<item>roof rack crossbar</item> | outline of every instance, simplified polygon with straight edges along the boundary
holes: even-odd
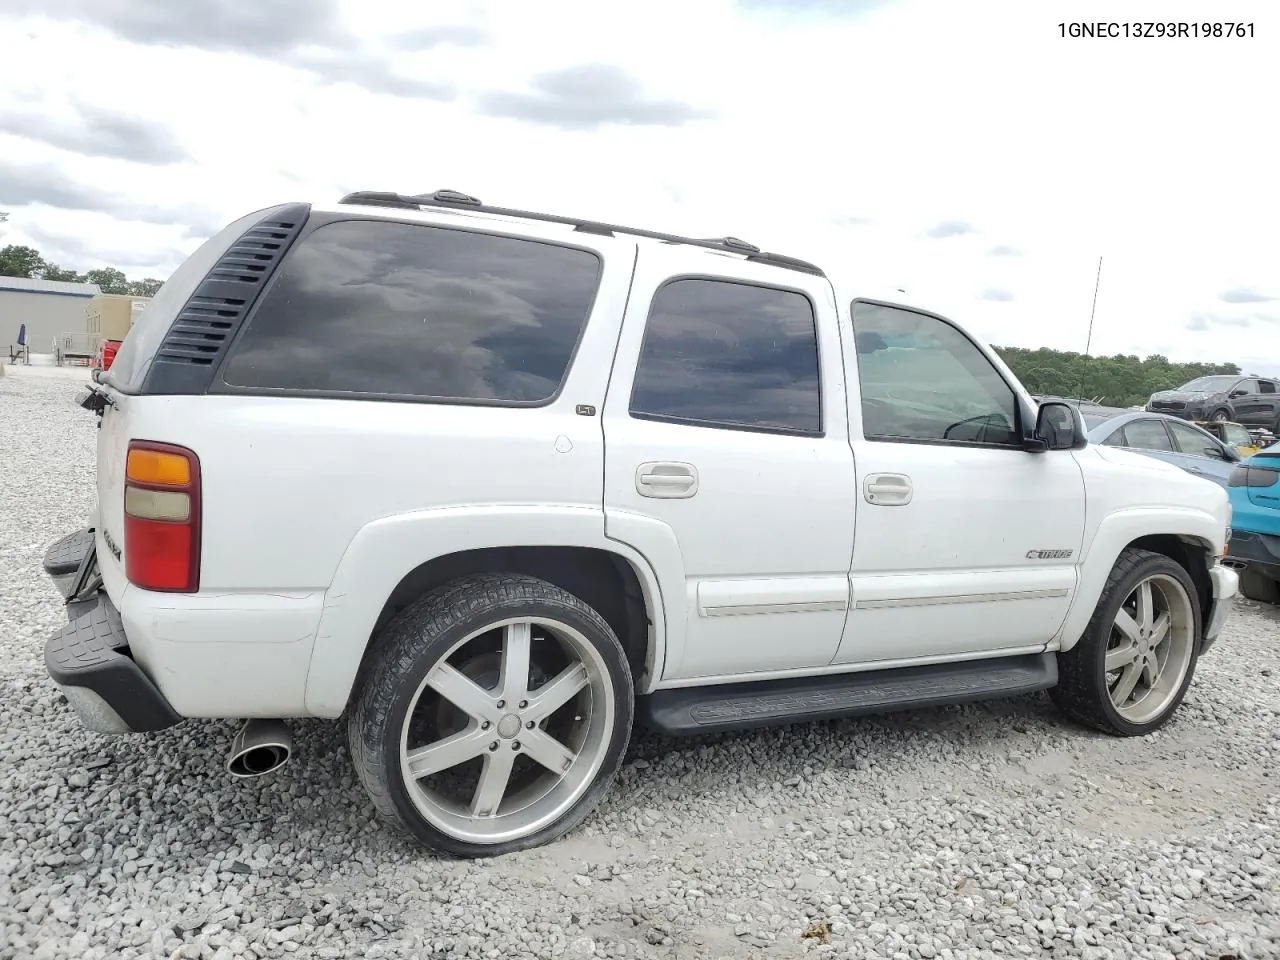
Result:
[[[338,203],[383,206],[402,209],[420,209],[424,207],[451,209],[467,209],[498,216],[505,216],[569,226],[580,232],[609,236],[619,234],[740,254],[749,260],[822,277],[826,276],[821,268],[807,261],[779,254],[762,251],[754,245],[735,237],[713,238],[693,238],[643,229],[559,215],[484,205],[478,198],[454,190],[444,189],[430,193],[407,195],[383,191],[358,191],[343,196]]]

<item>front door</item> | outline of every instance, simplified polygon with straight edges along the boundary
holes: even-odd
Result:
[[[1022,449],[1020,413],[1014,389],[987,354],[961,330],[941,317],[888,304],[854,301],[851,312],[855,346],[850,374],[851,430],[858,482],[857,533],[851,569],[853,606],[836,660],[839,664],[892,662],[1035,650],[1055,636],[1065,617],[1077,583],[1076,569],[1085,523],[1085,489],[1080,467],[1070,451],[1031,453]]]
[[[673,597],[665,597],[668,620],[663,681],[729,677],[826,666],[836,652],[848,607],[848,573],[853,540],[855,476],[846,428],[844,382],[833,296],[829,283],[819,276],[707,254],[707,272],[688,275],[689,250],[642,246],[604,409],[606,530],[609,537],[628,543],[667,569],[684,566]]]

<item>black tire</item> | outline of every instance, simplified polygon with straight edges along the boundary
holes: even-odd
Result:
[[[1226,408],[1218,408],[1209,415],[1209,420],[1217,422],[1226,422],[1231,420],[1231,411]]]
[[[1164,725],[1177,710],[1194,675],[1202,636],[1202,624],[1199,597],[1190,576],[1182,566],[1165,555],[1135,548],[1126,548],[1116,561],[1094,613],[1079,642],[1070,650],[1058,655],[1059,683],[1049,691],[1051,700],[1071,719],[1114,736],[1142,736]],[[1135,723],[1121,715],[1113,704],[1107,688],[1105,659],[1116,617],[1123,603],[1143,580],[1156,574],[1164,574],[1178,581],[1186,592],[1191,607],[1194,630],[1188,667],[1179,689],[1161,714],[1146,723]]]
[[[1280,582],[1254,569],[1246,569],[1240,572],[1240,591],[1243,596],[1254,601],[1271,604],[1280,604]]]
[[[355,770],[381,818],[429,849],[457,857],[497,856],[549,843],[578,826],[604,797],[617,773],[629,741],[634,713],[634,693],[629,662],[617,637],[602,616],[577,597],[545,581],[525,575],[483,574],[463,578],[438,588],[403,610],[377,635],[353,695],[353,707],[348,718],[348,740]],[[519,617],[542,617],[557,620],[583,634],[602,657],[616,704],[611,729],[604,730],[606,749],[596,774],[578,800],[555,820],[535,833],[502,842],[471,842],[454,837],[431,824],[415,807],[401,771],[401,733],[406,713],[427,673],[460,641],[489,623]]]

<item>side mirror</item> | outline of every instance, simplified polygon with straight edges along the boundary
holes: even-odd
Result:
[[[1087,434],[1081,414],[1075,405],[1059,401],[1045,401],[1039,406],[1033,435],[1029,438],[1026,447],[1029,451],[1036,452],[1055,450],[1083,449],[1088,443]]]
[[[1248,391],[1241,389],[1230,391],[1229,398],[1237,398],[1242,397],[1247,395]]]

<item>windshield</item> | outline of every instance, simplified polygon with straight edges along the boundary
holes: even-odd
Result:
[[[1222,392],[1227,390],[1241,378],[1234,376],[1208,376],[1195,379],[1176,389],[1188,392]]]

